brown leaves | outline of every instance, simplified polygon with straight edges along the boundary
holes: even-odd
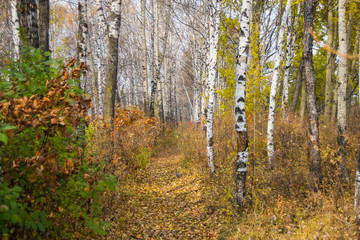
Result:
[[[37,128],[41,126],[49,128],[53,127],[64,126],[67,124],[76,125],[81,125],[81,117],[85,117],[88,109],[92,106],[91,101],[87,96],[76,95],[72,92],[68,93],[71,88],[66,82],[71,76],[76,78],[79,77],[80,71],[84,71],[88,68],[84,64],[72,70],[68,67],[73,67],[76,61],[77,60],[73,59],[66,64],[66,68],[62,71],[62,75],[57,78],[47,81],[47,86],[49,89],[47,95],[34,95],[29,98],[25,96],[25,97],[16,99],[10,98],[6,98],[2,95],[1,95],[4,100],[0,105],[0,113],[4,118],[5,122],[7,122],[18,127],[19,130],[23,130],[29,127]],[[85,118],[86,122],[89,123],[89,118]]]
[[[34,128],[35,132],[35,138],[40,142],[39,147],[33,157],[29,157],[13,161],[13,168],[18,167],[22,160],[28,168],[20,174],[22,175],[27,174],[27,181],[34,183],[41,179],[44,183],[44,186],[58,186],[57,179],[72,174],[80,163],[84,146],[80,147],[72,145],[67,146],[65,150],[72,153],[77,153],[78,158],[71,159],[69,158],[63,161],[60,160],[60,152],[54,151],[56,148],[51,141],[47,141],[48,137],[52,137],[59,134],[67,138],[71,138],[74,143],[77,139],[67,131],[67,127],[73,127],[80,126],[83,118],[87,124],[90,120],[87,114],[88,109],[92,106],[89,98],[81,95],[77,95],[71,91],[71,87],[67,82],[71,76],[78,77],[81,71],[86,71],[87,67],[83,64],[75,69],[70,69],[76,64],[76,59],[72,59],[66,64],[59,77],[47,80],[46,87],[48,90],[47,94],[39,94],[28,97],[27,96],[16,98],[6,97],[0,90],[0,114],[2,122],[17,126],[18,130],[22,131],[28,128]],[[13,129],[4,132],[9,138],[14,137],[15,133]]]

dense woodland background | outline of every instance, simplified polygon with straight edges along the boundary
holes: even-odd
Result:
[[[0,231],[4,239],[297,239],[360,239],[360,208],[359,102],[360,4],[359,0],[207,0],[137,0],[1,0],[0,8]]]

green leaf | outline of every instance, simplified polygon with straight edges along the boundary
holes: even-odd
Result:
[[[6,134],[2,133],[0,133],[0,141],[4,143],[5,144],[7,144],[8,140],[8,138]]]
[[[38,223],[38,227],[41,232],[44,232],[45,230],[45,229],[42,223]]]
[[[35,210],[32,215],[33,215],[34,220],[37,220],[39,217],[39,212],[36,210]]]

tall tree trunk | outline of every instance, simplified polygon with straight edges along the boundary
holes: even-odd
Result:
[[[347,79],[346,98],[345,96],[346,104],[346,114],[347,114],[346,118],[348,118],[350,113],[351,100],[352,84],[352,76],[348,72],[347,74]],[[352,13],[350,11],[348,22],[346,29],[347,29],[347,42],[346,40],[347,48],[347,53],[350,53],[352,45],[351,43],[353,27],[354,17]],[[349,66],[348,65],[348,59],[347,62],[347,70]],[[350,73],[351,73],[351,63],[350,65]]]
[[[342,174],[346,181],[349,181],[349,178],[346,167],[346,150],[345,152],[346,141],[345,137],[346,133],[347,116],[346,109],[346,101],[347,79],[347,60],[346,56],[347,52],[347,42],[346,19],[346,0],[339,0],[339,8],[338,12],[339,16],[339,49],[340,57],[339,55],[338,93],[338,109],[337,113],[338,133],[338,138],[337,140],[339,148],[339,153],[341,157],[341,163],[339,163]]]
[[[333,85],[333,101],[331,113],[331,120],[334,122],[337,117],[338,99],[338,85],[337,80],[335,83],[334,77],[332,77]],[[332,47],[333,49],[337,49],[338,43],[338,34],[335,34],[338,32],[339,26],[338,21],[336,24],[335,22],[334,35],[333,45]],[[334,68],[334,72],[336,67],[335,63],[335,58],[334,56],[331,60],[331,63]]]
[[[215,86],[217,70],[217,56],[218,42],[220,29],[220,18],[221,4],[221,0],[211,0],[210,7],[210,37],[209,41],[210,45],[209,61],[208,67],[209,66],[208,78],[209,90],[209,100],[207,108],[207,127],[206,131],[207,139],[207,152],[208,162],[210,169],[211,174],[215,173],[214,155],[213,140],[213,123],[215,100]]]
[[[284,75],[283,85],[282,102],[282,107],[285,112],[285,116],[286,115],[289,102],[289,95],[288,84],[292,59],[295,51],[296,29],[300,15],[301,5],[301,3],[298,3],[297,16],[296,14],[295,20],[292,25],[291,23],[290,25],[291,19],[291,14],[289,14],[288,19],[288,30],[287,34],[286,55],[286,61]]]
[[[79,0],[78,5],[79,21],[78,32],[77,53],[78,58],[80,65],[85,65],[86,63],[87,51],[87,39],[88,33],[87,12],[87,0]],[[80,78],[79,87],[84,91],[86,91],[86,79],[84,75],[83,74]]]
[[[165,31],[163,41],[164,43],[162,49],[162,53],[160,56],[159,48],[160,44],[159,43],[159,30],[158,21],[159,23],[158,14],[159,11],[158,6],[158,1],[160,0],[155,0],[155,70],[154,77],[151,82],[151,87],[150,112],[150,116],[155,116],[155,99],[157,91],[157,84],[161,85],[160,81],[160,77],[161,69],[165,55],[167,46],[169,29],[170,17],[170,6],[168,6],[166,15],[165,26]],[[163,111],[160,109],[161,112],[159,112],[161,118],[163,119]],[[160,105],[162,101],[160,98]]]
[[[324,118],[325,122],[329,121],[331,116],[332,96],[333,87],[332,84],[332,74],[334,70],[334,67],[332,63],[332,58],[335,57],[329,50],[327,53],[327,63],[326,76],[325,97],[325,109]],[[328,15],[328,44],[329,46],[333,46],[333,37],[334,33],[333,22],[333,10],[329,8]]]
[[[293,113],[297,112],[296,111],[297,104],[299,96],[303,78],[302,79],[304,67],[303,57],[300,62],[299,68],[298,69],[294,92],[291,106],[290,111]]]
[[[304,70],[306,83],[307,97],[307,105],[309,124],[309,140],[310,162],[310,171],[312,175],[312,182],[314,191],[319,191],[322,187],[322,174],[320,153],[319,134],[318,112],[316,106],[316,101],[315,80],[316,82],[313,60],[312,48],[313,46],[313,38],[309,30],[313,28],[314,17],[316,9],[317,1],[311,0],[305,0],[304,9],[304,22],[305,32],[303,40],[303,46]]]
[[[301,99],[299,113],[300,118],[303,123],[304,115],[305,117],[306,101],[306,83],[304,79],[301,84]]]
[[[274,136],[274,121],[276,106],[276,97],[279,75],[281,59],[283,44],[283,40],[286,26],[287,26],[288,15],[291,9],[291,0],[287,0],[287,3],[282,17],[280,30],[279,31],[278,40],[276,48],[275,59],[275,64],[274,69],[272,74],[272,78],[270,94],[269,111],[267,131],[267,143],[268,161],[268,165],[271,170],[275,167],[275,159]]]
[[[49,31],[50,19],[50,7],[49,0],[39,0],[39,8],[38,6],[39,12],[39,17],[38,21],[39,29],[39,41],[40,49],[45,52],[46,51],[50,51]]]
[[[35,0],[18,0],[17,5],[17,11],[19,20],[19,24],[20,28],[24,29],[24,33],[27,38],[27,43],[30,47],[39,48],[38,22],[37,21],[37,5]]]
[[[98,82],[95,69],[94,62],[93,52],[91,48],[89,36],[88,35],[86,39],[87,47],[88,51],[89,49],[89,57],[91,74],[92,80],[92,84],[94,108],[95,109],[94,113],[94,117],[101,112],[99,112],[99,91]]]
[[[142,34],[141,38],[142,42],[142,51],[143,57],[142,55],[143,60],[142,62],[143,82],[143,106],[145,113],[148,113],[148,83],[147,64],[147,54],[146,35],[146,14],[145,10],[146,6],[146,0],[141,0],[141,16],[142,24],[141,26]]]
[[[193,93],[194,91],[193,98],[193,111],[192,115],[194,120],[196,124],[200,123],[201,119],[201,90],[202,72],[202,68],[203,64],[200,62],[202,61],[201,56],[201,48],[197,38],[193,30],[193,44],[194,42],[193,51],[193,70],[194,74]]]
[[[244,206],[246,189],[245,189],[247,169],[247,164],[249,155],[248,142],[248,137],[246,123],[245,103],[246,85],[247,58],[248,58],[250,46],[250,30],[251,0],[244,0],[241,7],[240,30],[238,54],[236,60],[236,79],[235,102],[235,130],[237,133],[236,137],[237,141],[236,173],[235,181],[236,187],[236,197],[235,195],[236,202],[240,207]]]
[[[13,45],[12,48],[12,55],[15,60],[17,60],[19,57],[20,50],[19,49],[20,43],[20,39],[18,30],[20,26],[19,25],[19,21],[17,11],[17,0],[11,0],[10,5],[11,3],[11,20],[12,38]]]
[[[155,62],[153,63],[154,67],[154,76],[151,81],[151,89],[150,110],[150,116],[153,117],[155,116],[155,99],[157,90],[158,80],[158,74],[157,74],[159,67],[159,29],[158,10],[159,12],[158,5],[158,0],[153,0],[155,1],[154,12],[155,16],[154,39],[154,60]],[[159,72],[160,74],[160,69]]]
[[[114,117],[115,109],[115,99],[117,84],[118,62],[118,56],[119,32],[121,20],[121,6],[122,0],[113,0],[111,6],[111,10],[109,18],[109,25],[108,46],[107,69],[106,75],[105,86],[104,112],[104,117],[109,120]]]

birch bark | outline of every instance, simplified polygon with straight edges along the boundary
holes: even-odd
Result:
[[[291,7],[291,0],[287,0],[285,10],[282,17],[281,24],[279,32],[275,56],[275,63],[274,70],[272,74],[272,79],[270,92],[269,113],[268,119],[267,138],[268,163],[269,168],[272,169],[275,167],[275,160],[274,137],[274,120],[276,105],[276,99],[277,87],[279,76],[280,67],[281,59],[283,44],[284,33]]]
[[[86,65],[87,47],[88,26],[87,19],[87,0],[80,0],[78,3],[79,22],[78,33],[77,53],[78,58],[80,65]],[[86,79],[83,74],[80,78],[79,88],[80,87],[84,92],[86,89]]]
[[[235,102],[235,130],[237,133],[236,139],[237,139],[236,172],[235,182],[236,186],[236,197],[235,195],[236,202],[240,207],[244,206],[245,200],[245,189],[247,169],[247,165],[249,153],[248,144],[248,139],[246,123],[245,105],[246,83],[247,59],[249,54],[250,44],[250,26],[251,4],[251,0],[243,0],[241,8],[239,41],[238,54],[236,58],[236,79]]]
[[[209,70],[208,74],[209,74],[208,78],[209,90],[209,100],[207,108],[207,152],[208,162],[210,169],[211,174],[215,173],[214,155],[214,151],[213,144],[214,144],[213,137],[213,123],[215,100],[215,86],[217,70],[217,54],[219,34],[220,20],[221,0],[211,0],[210,7],[210,36],[209,43],[210,47],[209,56]]]
[[[346,132],[347,117],[346,110],[346,100],[347,78],[347,60],[346,56],[347,52],[347,42],[346,19],[346,0],[339,0],[339,8],[338,12],[339,24],[339,51],[340,53],[338,70],[339,68],[338,85],[338,104],[337,115],[338,133],[338,137],[337,141],[340,149],[339,153],[341,157],[340,169],[345,180],[349,182],[349,178],[346,167],[346,154],[345,150],[346,142],[345,138]]]
[[[11,20],[12,38],[13,45],[12,49],[13,57],[16,61],[19,57],[19,53],[20,53],[19,49],[20,43],[20,39],[18,30],[20,26],[19,27],[19,22],[17,12],[16,5],[17,7],[17,0],[11,0]]]
[[[288,16],[288,31],[287,35],[286,54],[286,61],[284,74],[282,100],[282,108],[285,112],[286,115],[288,105],[289,103],[289,88],[288,84],[292,59],[295,51],[296,29],[300,15],[301,5],[301,3],[298,3],[297,16],[296,14],[295,20],[291,27],[291,10],[290,8],[290,13]]]
[[[148,83],[147,64],[147,54],[146,35],[146,16],[145,12],[146,4],[146,0],[141,0],[141,17],[142,23],[141,27],[142,33],[141,39],[142,41],[142,47],[143,59],[142,63],[143,81],[143,107],[146,114],[148,111]]]
[[[108,48],[107,67],[105,83],[105,87],[104,110],[104,115],[105,119],[110,119],[114,117],[115,109],[115,99],[117,84],[118,62],[118,54],[119,32],[121,20],[121,6],[122,0],[113,0],[110,13],[109,22]]]

